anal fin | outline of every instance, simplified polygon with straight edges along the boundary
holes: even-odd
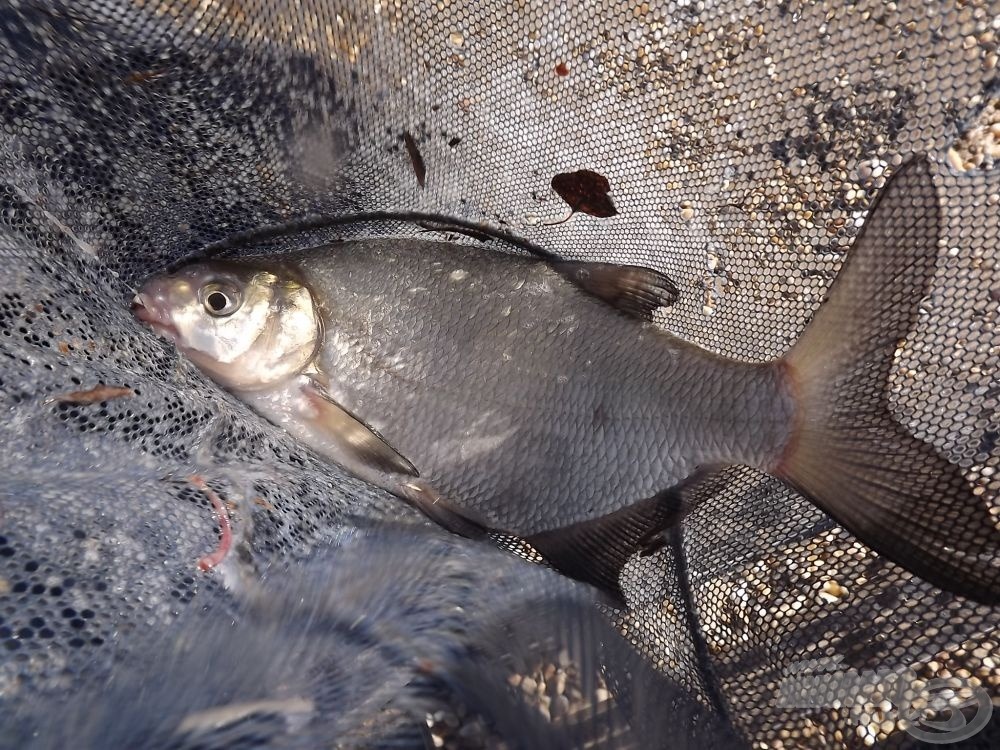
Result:
[[[661,273],[641,266],[578,261],[560,261],[553,264],[553,268],[565,278],[587,292],[599,298],[624,313],[641,320],[650,321],[656,308],[672,306],[680,295],[672,279]]]
[[[625,604],[619,581],[621,570],[635,553],[650,554],[657,550],[661,532],[677,523],[685,511],[684,493],[694,484],[704,478],[706,472],[699,471],[670,488],[603,517],[536,534],[524,539],[553,567],[569,577],[594,585],[614,599],[618,605]]]

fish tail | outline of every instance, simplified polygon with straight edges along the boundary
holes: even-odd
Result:
[[[908,433],[890,413],[888,394],[896,351],[916,323],[921,302],[936,271],[943,222],[929,163],[923,158],[913,160],[896,173],[877,200],[830,293],[801,338],[781,361],[797,405],[791,437],[773,472],[798,489],[871,548],[930,583],[982,603],[997,604],[1000,600],[1000,533],[984,499],[977,497],[960,469],[940,455],[932,446]]]

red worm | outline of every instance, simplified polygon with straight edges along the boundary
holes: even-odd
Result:
[[[227,510],[224,504],[217,494],[209,487],[201,477],[194,475],[188,478],[194,486],[204,493],[211,502],[216,513],[220,531],[220,540],[217,549],[211,553],[200,558],[198,562],[198,568],[202,571],[208,571],[220,564],[228,552],[232,544],[232,532]]]

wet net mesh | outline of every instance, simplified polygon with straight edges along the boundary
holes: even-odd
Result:
[[[440,228],[440,217],[468,221],[524,238],[563,257],[648,265],[677,280],[682,299],[657,319],[667,330],[726,355],[759,362],[784,353],[815,312],[887,178],[913,153],[931,153],[937,194],[914,196],[912,211],[936,201],[946,217],[938,270],[916,325],[899,347],[889,402],[900,424],[964,470],[982,501],[1000,514],[999,334],[1000,122],[1000,5],[993,3],[608,2],[165,1],[14,2],[0,6],[0,639],[0,744],[52,746],[258,747],[373,746],[599,746],[901,747],[918,743],[893,699],[893,674],[959,702],[1000,701],[997,611],[937,590],[880,557],[779,481],[747,469],[730,469],[655,555],[632,559],[622,580],[630,609],[592,618],[579,590],[551,572],[434,532],[399,501],[344,475],[213,385],[128,313],[133,286],[149,273],[213,247],[281,250],[349,236],[445,236],[495,251],[506,243]],[[608,177],[617,217],[572,216],[549,185],[553,174],[587,168]],[[232,522],[233,545],[222,564],[206,572],[197,565],[221,543],[220,502]],[[323,562],[369,572],[370,586],[352,589],[350,576],[318,585]],[[100,383],[131,390],[93,403],[65,395]],[[995,721],[963,744],[996,747],[1000,737]],[[934,519],[961,549],[962,518]],[[802,688],[803,668],[836,675]],[[614,651],[608,620],[635,650]],[[526,621],[542,623],[522,639],[510,630]],[[217,497],[192,485],[190,475],[203,477]]]

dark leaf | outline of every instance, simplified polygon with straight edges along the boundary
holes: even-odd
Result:
[[[579,211],[598,218],[605,218],[617,215],[617,211],[609,196],[610,184],[607,178],[600,174],[590,170],[581,170],[576,172],[556,174],[551,181],[552,188],[570,207],[573,213]]]
[[[412,135],[408,132],[404,132],[403,136],[405,146],[411,161],[418,183],[423,188],[425,184],[426,170],[424,162],[417,145]]]

